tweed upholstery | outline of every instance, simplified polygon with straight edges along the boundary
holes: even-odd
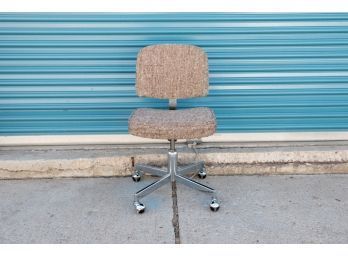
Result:
[[[203,107],[198,107],[198,108],[175,110],[166,110],[145,108],[141,108],[134,111],[130,117],[129,122],[129,133],[133,135],[147,138],[160,139],[194,139],[213,135],[216,129],[216,122],[214,113],[211,109]]]
[[[173,99],[206,96],[208,92],[208,63],[206,54],[201,48],[191,45],[162,44],[160,45],[154,45],[143,48],[138,54],[136,68],[136,88],[138,96]]]

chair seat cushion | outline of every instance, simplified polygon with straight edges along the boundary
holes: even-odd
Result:
[[[198,107],[198,108],[175,110],[166,110],[145,108],[141,108],[134,111],[130,117],[129,122],[129,133],[133,135],[147,138],[160,139],[192,139],[204,137],[214,134],[216,127],[216,122],[214,113],[211,109],[203,107]]]

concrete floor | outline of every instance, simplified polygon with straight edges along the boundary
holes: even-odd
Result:
[[[174,235],[171,221],[172,217],[172,202],[170,198],[171,192],[169,187],[161,188],[147,199],[147,215],[140,215],[136,214],[132,205],[132,193],[150,180],[135,185],[129,178],[76,178],[74,179],[43,179],[21,180],[0,180],[0,243],[170,243],[174,242]]]
[[[216,214],[209,210],[209,195],[191,190],[182,185],[178,185],[179,234],[176,239],[183,243],[348,243],[348,175],[301,175],[293,176],[284,175],[280,176],[210,176],[204,182],[213,187],[217,188],[221,202],[221,208]],[[151,182],[152,178],[147,177],[138,183],[134,183],[128,178],[41,179],[23,180],[0,180],[0,243],[175,243],[174,228],[172,224],[173,213],[171,187],[167,185],[142,200],[147,208],[145,213],[141,215],[135,213],[132,203],[132,193]]]

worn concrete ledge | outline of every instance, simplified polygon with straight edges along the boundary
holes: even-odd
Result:
[[[207,143],[197,146],[198,156],[184,144],[178,145],[179,163],[183,164],[193,162],[195,158],[205,161],[208,172],[215,175],[242,174],[311,174],[334,173],[348,173],[348,141],[333,141],[331,142],[269,142],[257,143],[211,144]],[[114,146],[110,145],[94,146],[70,146],[2,147],[0,153],[0,179],[39,178],[66,177],[93,177],[128,176],[132,172],[134,163],[146,163],[163,167],[166,163],[166,145],[149,145],[140,146],[134,145]]]

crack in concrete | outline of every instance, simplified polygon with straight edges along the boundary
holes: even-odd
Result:
[[[172,196],[173,206],[172,204],[173,211],[172,226],[173,224],[175,239],[175,244],[179,244],[181,243],[180,238],[180,234],[179,217],[177,201],[177,192],[176,181],[172,182]]]

